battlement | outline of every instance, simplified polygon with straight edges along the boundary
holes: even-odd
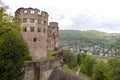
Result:
[[[20,7],[22,8],[18,8],[15,13],[16,15],[15,14],[16,18],[18,15],[21,16],[19,15],[24,16],[28,16],[35,17],[35,16],[39,18],[41,17],[44,18],[48,18],[49,15],[48,14],[46,11],[40,11],[39,9],[35,8],[26,8]]]

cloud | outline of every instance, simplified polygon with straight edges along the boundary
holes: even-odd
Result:
[[[59,25],[60,29],[72,29],[87,30],[91,29],[104,31],[107,32],[119,32],[120,34],[120,27],[119,29],[120,23],[119,25],[120,17],[120,1],[118,0],[28,0],[11,0],[13,1],[5,0],[1,0],[6,4],[10,6],[10,7],[9,11],[13,14],[17,8],[22,7],[30,7],[37,8],[41,10],[47,11],[49,15],[49,21],[55,21],[59,22]]]

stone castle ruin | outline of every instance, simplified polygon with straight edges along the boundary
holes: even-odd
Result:
[[[30,57],[31,55],[33,59],[33,60],[37,61],[38,60],[43,59],[47,57],[47,50],[53,50],[58,48],[59,46],[58,42],[59,40],[59,35],[58,31],[59,33],[58,23],[56,22],[49,22],[49,25],[48,22],[48,17],[49,17],[48,13],[44,11],[40,11],[39,9],[33,8],[20,8],[16,10],[15,15],[16,19],[20,19],[22,23],[21,25],[23,29],[22,33],[23,37],[23,39],[27,44],[29,48]]]
[[[59,32],[58,23],[56,22],[49,22],[49,25],[48,22],[48,18],[49,16],[47,12],[38,10],[39,9],[33,8],[20,8],[16,10],[15,15],[16,19],[20,19],[21,21],[21,26],[23,30],[22,31],[23,40],[27,43],[29,50],[30,56],[32,56],[33,61],[31,61],[25,62],[25,73],[23,77],[23,80],[84,80],[79,78],[78,77],[67,73],[63,71],[58,69],[58,68],[62,67],[63,63],[63,58],[59,57],[53,59],[47,60],[41,60],[47,57],[47,50],[51,50],[58,49],[59,47]]]

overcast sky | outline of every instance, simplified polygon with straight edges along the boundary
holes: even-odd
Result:
[[[47,11],[49,15],[49,21],[54,21],[59,23],[59,28],[63,30],[66,29],[83,30],[97,30],[106,32],[111,33],[120,33],[120,0],[2,0],[5,4],[10,6],[9,12],[11,12],[13,14],[17,8],[22,7],[28,8],[29,7],[37,8],[44,11]]]

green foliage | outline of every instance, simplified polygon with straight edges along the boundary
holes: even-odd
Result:
[[[49,58],[58,53],[58,51],[54,50],[48,50],[47,53],[47,57]]]
[[[111,48],[118,49],[120,49],[120,40],[115,40],[113,41],[109,44]]]
[[[87,55],[85,53],[83,54],[77,54],[77,64],[80,66],[83,62]]]
[[[110,67],[106,62],[102,61],[101,61],[96,64],[95,65],[93,69],[93,71],[92,80],[110,80]]]
[[[13,31],[9,31],[11,32],[5,34],[4,36],[4,40],[0,46],[0,72],[1,72],[0,76],[1,80],[9,80],[18,79],[20,75],[21,76],[23,72],[22,68],[23,66],[23,61],[22,57],[26,54],[26,46],[24,46],[24,45],[19,38],[17,34],[16,32],[16,35]]]
[[[76,66],[75,67],[71,69],[66,63],[65,65],[63,65],[62,69],[69,72],[70,73],[75,74],[76,72],[79,68],[80,67]]]
[[[120,80],[120,60],[117,58],[110,58],[108,61],[109,66],[110,64],[111,72],[111,77],[112,79],[110,80]]]
[[[28,49],[26,44],[22,41],[22,37],[20,31],[19,25],[19,21],[13,20],[13,17],[9,16],[5,11],[4,8],[0,7],[0,80],[18,80],[21,75],[22,77],[23,72],[24,74],[23,66],[24,62],[23,57],[27,56],[28,54]]]
[[[63,57],[63,58],[66,64],[69,64],[67,65],[71,68],[75,68],[73,67],[77,66],[77,56],[73,53],[68,50],[66,50],[65,52],[64,50]]]
[[[32,61],[32,57],[28,55],[25,55],[23,58],[24,61]]]
[[[120,34],[110,34],[102,32],[92,30],[86,31],[72,30],[60,30],[60,41],[61,39],[60,43],[62,44],[66,44],[71,46],[75,46],[80,45],[78,46],[84,47],[89,46],[90,47],[96,45],[103,47],[105,47],[112,46],[114,43],[113,44],[110,42],[115,41],[116,41],[116,39],[119,35],[120,37]],[[120,49],[119,45],[118,47],[116,47],[117,45],[113,46],[115,47],[118,48],[119,47]]]
[[[86,59],[83,59],[81,66],[81,72],[87,75],[88,76],[90,76],[94,73],[92,71],[94,66],[97,62],[97,59],[90,55],[88,55],[84,58]]]

